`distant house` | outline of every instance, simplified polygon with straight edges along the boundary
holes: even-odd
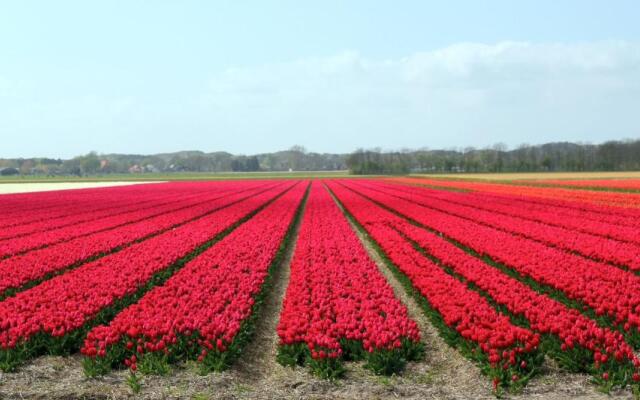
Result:
[[[8,168],[4,168],[0,169],[0,175],[2,176],[6,176],[17,175],[20,173],[18,169],[11,167],[6,167]]]
[[[128,169],[129,173],[141,173],[143,172],[143,168],[140,165],[136,164],[135,164]]]
[[[185,170],[182,166],[174,164],[170,164],[168,168],[169,171],[176,172],[180,172]]]
[[[109,165],[109,161],[107,159],[104,159],[100,160],[100,168],[101,170],[107,168]]]
[[[160,172],[160,169],[155,166],[152,164],[148,164],[144,166],[144,171],[147,172],[155,173]]]

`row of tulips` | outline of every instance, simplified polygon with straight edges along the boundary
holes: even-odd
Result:
[[[427,314],[449,344],[459,349],[463,354],[477,362],[485,373],[492,379],[496,389],[503,387],[521,386],[538,370],[543,357],[538,348],[540,336],[528,329],[514,325],[508,317],[496,311],[487,299],[447,273],[417,250],[397,231],[383,221],[358,209],[358,195],[345,187],[340,183],[331,182],[329,186],[346,209],[377,244],[397,275],[416,295],[417,300],[422,304]]]
[[[50,246],[6,259],[0,261],[0,297],[5,297],[22,288],[31,286],[49,278],[54,275],[104,255],[110,254],[122,248],[141,241],[175,227],[204,216],[230,204],[254,195],[273,186],[273,183],[265,188],[261,186],[248,189],[239,184],[230,183],[228,189],[224,192],[202,195],[195,204],[182,209],[153,217],[112,230],[97,233]]]
[[[626,208],[622,213],[636,218],[640,216],[640,194],[634,193],[606,192],[600,191],[578,190],[562,188],[525,186],[518,185],[469,181],[419,178],[410,178],[392,178],[393,181],[412,184],[424,185],[439,188],[447,188],[477,192],[485,192],[513,196],[520,196],[554,200],[573,203],[577,207],[582,207],[583,204],[600,206],[608,208],[611,213],[615,214],[618,207]]]
[[[481,194],[490,201],[500,204],[516,204],[528,209],[546,211],[552,212],[558,215],[582,218],[588,221],[592,221],[606,223],[613,225],[633,227],[640,223],[640,212],[633,208],[612,207],[582,202],[552,199],[532,196],[524,196],[515,194],[511,195],[507,194],[496,194],[485,192],[468,192],[473,193]]]
[[[143,208],[136,210],[121,213],[111,210],[115,215],[99,218],[79,224],[73,224],[48,230],[44,229],[34,234],[0,241],[0,259],[23,253],[40,248],[101,232],[114,229],[130,224],[150,219],[154,217],[207,203],[214,197],[220,197],[229,193],[229,189],[221,191],[215,191],[189,195],[183,195],[171,201],[160,199],[156,202],[147,203]]]
[[[406,307],[396,298],[391,287],[370,258],[359,239],[327,190],[319,183],[314,183],[310,191],[291,266],[291,274],[277,330],[280,339],[278,361],[284,365],[309,364],[314,372],[325,378],[337,378],[343,373],[342,360],[366,359],[366,366],[376,373],[389,375],[401,371],[407,361],[420,355],[421,346],[418,326],[408,316]]]
[[[503,193],[495,193],[479,190],[477,191],[468,191],[467,193],[481,195],[488,200],[500,204],[514,204],[527,209],[542,211],[549,211],[558,215],[582,218],[588,221],[600,222],[615,225],[631,227],[637,226],[640,222],[640,212],[633,208],[627,208],[608,206],[583,202],[541,197],[532,195],[527,195],[515,193],[511,194],[506,191]],[[518,186],[510,185],[504,185],[508,188],[518,188]],[[416,184],[410,186],[416,186],[423,187],[425,186]]]
[[[51,279],[0,302],[0,369],[11,370],[26,359],[42,352],[61,353],[78,349],[85,332],[94,325],[110,320],[116,313],[136,300],[153,286],[162,283],[189,260],[268,203],[285,190],[291,188],[291,182],[258,194],[240,199],[198,219],[126,248]]]
[[[423,187],[399,185],[394,185],[386,188],[432,197],[462,205],[470,205],[476,208],[508,216],[521,218],[532,221],[538,221],[550,225],[625,242],[640,244],[640,238],[637,234],[636,226],[621,224],[619,217],[608,222],[606,217],[601,214],[550,206],[542,206],[538,204],[525,201],[517,197],[492,196],[485,193],[476,193],[468,192],[463,194],[434,190]],[[627,219],[622,218],[627,223]]]
[[[525,218],[528,214],[525,209],[520,211],[522,216],[510,215],[499,212],[484,199],[466,199],[464,194],[451,194],[442,199],[432,196],[429,192],[419,188],[408,188],[404,190],[394,190],[395,186],[366,182],[364,186],[382,191],[426,207],[463,218],[510,233],[527,238],[593,259],[625,267],[634,271],[640,270],[640,245],[582,232],[537,221],[533,217]],[[556,217],[556,221],[562,221],[562,217]]]
[[[520,181],[517,183],[526,184],[534,184],[548,186],[554,186],[574,188],[587,188],[597,190],[615,190],[636,191],[640,191],[640,179],[591,179],[579,180],[541,179],[543,180],[527,181]]]
[[[89,332],[81,350],[85,357],[85,372],[90,376],[103,373],[114,367],[126,365],[133,371],[139,370],[149,373],[164,373],[168,368],[168,364],[177,360],[196,359],[205,371],[225,369],[237,355],[249,334],[248,327],[262,298],[271,268],[280,257],[297,211],[300,207],[307,185],[301,183],[266,207],[216,244],[189,262],[163,285],[152,289],[136,303],[118,314],[110,324],[98,326]]]
[[[203,187],[198,190],[193,189],[176,193],[173,190],[168,193],[157,193],[154,191],[142,190],[138,193],[129,197],[129,201],[126,203],[119,201],[112,203],[109,208],[103,210],[88,212],[82,212],[82,210],[75,214],[53,219],[45,219],[25,224],[4,228],[0,234],[0,241],[10,240],[29,235],[58,230],[75,225],[92,222],[101,219],[116,216],[135,211],[151,208],[172,202],[177,202],[183,199],[185,200],[204,192],[213,190],[211,188],[207,189]],[[42,212],[34,211],[25,211],[22,213],[35,213],[42,214]]]
[[[125,206],[130,204],[131,199],[140,196],[141,192],[153,193],[157,196],[166,193],[164,189],[171,189],[174,184],[162,183],[160,184],[149,184],[93,189],[70,190],[9,195],[2,195],[2,205],[10,208],[0,212],[0,228],[4,228],[48,220],[54,220],[80,214],[88,215],[118,206]]]
[[[84,199],[92,199],[96,200],[100,197],[106,196],[113,201],[124,198],[125,194],[140,190],[130,185],[124,186],[112,186],[105,191],[101,188],[90,188],[54,191],[30,192],[7,194],[2,195],[3,202],[0,205],[0,211],[4,214],[25,211],[33,212],[39,210],[44,210],[48,208],[58,208],[62,206],[69,206],[69,201],[84,201]]]
[[[542,348],[546,353],[554,357],[563,366],[573,371],[588,371],[606,388],[631,384],[637,386],[640,379],[638,368],[640,364],[631,347],[624,339],[620,332],[598,326],[595,321],[551,298],[537,292],[528,286],[464,251],[440,236],[411,224],[406,220],[378,206],[362,197],[351,196],[349,208],[354,210],[354,216],[362,221],[384,223],[392,227],[413,243],[419,246],[422,251],[446,270],[486,294],[497,306],[505,309],[516,320],[521,317],[525,326],[543,335]]]
[[[474,182],[463,182],[451,181],[452,186],[462,184],[466,186],[465,193],[481,195],[488,200],[500,204],[512,204],[521,206],[527,209],[550,212],[565,216],[581,217],[586,220],[606,223],[623,226],[633,227],[640,223],[640,210],[632,208],[615,207],[575,200],[571,200],[537,196],[532,193],[519,193],[522,187],[515,185],[499,185],[501,191],[482,190],[482,184],[474,183],[479,186],[478,190],[471,190],[467,188]],[[399,185],[423,187],[430,187],[430,185],[419,184],[422,180],[407,178],[400,178],[384,181]],[[530,188],[537,191],[550,190],[546,188]],[[455,187],[444,187],[451,190]],[[511,188],[513,193],[508,192]]]
[[[369,189],[365,189],[360,186],[357,190],[369,198],[420,224],[440,233],[484,257],[499,264],[525,278],[529,278],[537,284],[555,291],[569,300],[578,302],[581,307],[589,308],[594,311],[595,315],[605,317],[613,325],[622,328],[626,338],[634,347],[640,345],[638,328],[640,324],[640,277],[631,273],[610,265],[593,261],[525,238],[475,223],[466,219],[433,210],[400,198]]]

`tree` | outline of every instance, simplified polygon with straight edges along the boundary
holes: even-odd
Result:
[[[289,150],[289,168],[293,170],[302,170],[302,163],[305,153],[306,155],[306,150],[303,146],[297,145],[293,145]]]
[[[21,164],[19,170],[21,175],[26,175],[30,174],[32,169],[34,166],[34,164],[32,160],[24,160]]]
[[[259,171],[260,169],[260,165],[257,156],[253,156],[246,159],[246,171]]]
[[[410,172],[411,158],[408,154],[400,152],[395,152],[383,153],[378,149],[368,150],[358,149],[347,158],[347,165],[353,174],[402,174]]]
[[[79,166],[82,174],[92,174],[97,173],[100,168],[100,160],[96,152],[93,151],[84,156],[78,157]]]
[[[504,159],[503,155],[507,149],[507,145],[503,143],[497,143],[493,145],[493,150],[495,154],[494,157],[494,164],[492,168],[494,172],[502,172],[504,165]]]

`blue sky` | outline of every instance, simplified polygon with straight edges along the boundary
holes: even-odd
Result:
[[[317,1],[24,1],[0,1],[0,157],[39,156],[67,157],[88,152],[152,153],[192,149],[250,154],[285,149],[297,143],[318,152],[349,152],[359,147],[406,148],[484,147],[500,141],[510,145],[565,140],[591,142],[640,137],[640,1]]]

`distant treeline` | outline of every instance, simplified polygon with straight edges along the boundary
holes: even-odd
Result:
[[[333,154],[308,152],[302,146],[296,146],[284,151],[245,156],[221,152],[207,153],[199,151],[188,151],[150,155],[100,154],[94,152],[67,160],[44,158],[12,159],[0,159],[0,174],[5,175],[19,174],[24,175],[86,175],[119,173],[224,172],[279,171],[314,171],[349,170],[354,174],[404,174],[412,172],[442,173],[463,172],[527,172],[550,171],[613,171],[640,170],[640,140],[612,141],[601,144],[550,143],[536,146],[522,145],[510,151],[504,144],[497,144],[489,148],[477,149],[471,147],[451,150],[408,150],[389,152],[378,149],[358,150],[350,154]]]
[[[551,171],[617,171],[640,170],[640,140],[628,140],[626,141],[612,141],[597,145],[568,143],[550,143],[536,146],[522,145],[513,150],[507,150],[505,145],[499,144],[483,149],[468,148],[453,150],[410,150],[398,152],[385,152],[378,150],[358,150],[347,157],[347,165],[353,174],[404,174],[412,172],[442,173],[463,172],[528,172]]]
[[[149,155],[111,154],[100,154],[93,152],[67,160],[44,158],[0,159],[0,174],[5,175],[19,174],[24,175],[92,175],[99,174],[197,172],[214,172],[293,171],[325,171],[346,170],[346,155],[334,154],[323,154],[308,152],[302,146],[293,146],[290,150],[253,155],[235,155],[225,152],[206,153],[201,151],[186,151]]]

